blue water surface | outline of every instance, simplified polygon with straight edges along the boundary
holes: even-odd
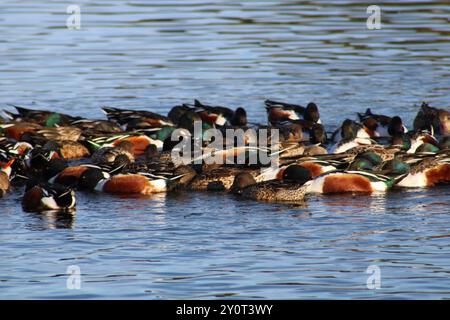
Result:
[[[198,98],[207,103],[247,108],[250,121],[264,122],[266,118],[263,100],[269,97],[304,104],[310,101],[318,102],[326,128],[331,131],[344,119],[370,107],[379,113],[401,115],[409,127],[422,101],[447,109],[450,104],[450,6],[444,1],[377,1],[381,9],[381,30],[366,29],[367,7],[372,1],[208,1],[204,0],[170,1],[75,1],[81,7],[81,30],[71,30],[66,27],[68,1],[3,1],[0,6],[0,107],[10,109],[8,102],[96,118],[104,117],[99,108],[106,105],[167,113],[173,105]],[[77,210],[75,215],[24,213],[19,205],[23,189],[13,190],[0,201],[0,299],[214,299],[219,298],[330,299],[444,299],[450,297],[450,188],[443,186],[431,189],[394,190],[385,195],[359,196],[346,195],[309,197],[304,206],[258,203],[219,193],[179,193],[133,198],[77,193]],[[72,265],[81,269],[81,289],[67,289],[68,269]],[[372,290],[367,285],[367,267],[380,269],[381,288]]]

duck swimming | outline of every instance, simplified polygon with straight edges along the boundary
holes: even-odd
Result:
[[[414,129],[408,131],[400,116],[389,116],[373,113],[370,108],[363,113],[358,113],[358,122],[349,118],[329,137],[321,120],[317,104],[312,102],[305,106],[272,100],[264,100],[269,124],[248,123],[246,109],[209,105],[194,99],[194,103],[181,103],[171,108],[167,116],[148,110],[136,110],[102,107],[108,119],[92,119],[44,110],[36,110],[15,106],[16,112],[5,111],[5,118],[0,121],[0,194],[20,188],[26,183],[22,204],[24,210],[40,212],[47,210],[71,210],[75,208],[75,190],[96,191],[113,194],[148,194],[181,191],[223,191],[259,201],[292,202],[303,201],[308,194],[352,193],[359,194],[384,193],[392,188],[430,187],[449,183],[449,112],[423,103],[414,121]],[[225,136],[228,130],[243,133],[243,146],[236,136],[226,137],[221,143],[213,144],[216,138],[208,128]],[[185,139],[190,148],[188,162],[178,161],[179,143]],[[252,130],[278,130],[280,140],[273,136],[263,139],[259,136],[252,136]],[[201,121],[201,139],[193,137],[196,121]],[[177,140],[171,138],[178,128],[181,133]],[[264,139],[264,146],[259,145]]]
[[[299,202],[303,201],[308,187],[308,182],[311,178],[311,174],[309,170],[300,166],[292,165],[284,170],[282,180],[273,180],[257,183],[253,176],[248,173],[241,173],[236,176],[231,188],[231,192],[245,198],[259,201],[280,202]]]

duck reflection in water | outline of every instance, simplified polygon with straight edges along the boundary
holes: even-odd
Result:
[[[58,211],[46,211],[38,213],[31,213],[29,214],[36,218],[34,224],[30,226],[30,229],[38,230],[71,229],[75,227],[76,216],[75,212],[70,212]]]

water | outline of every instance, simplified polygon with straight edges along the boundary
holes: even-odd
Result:
[[[81,30],[66,29],[66,1],[3,1],[0,5],[0,106],[16,103],[92,117],[103,117],[98,107],[105,105],[167,112],[171,106],[197,98],[208,103],[247,108],[251,121],[265,121],[264,98],[270,98],[303,103],[317,101],[328,130],[367,107],[389,115],[400,114],[409,125],[423,99],[433,106],[449,108],[450,100],[450,41],[449,6],[445,1],[379,2],[382,10],[382,30],[366,30],[366,8],[373,1],[252,1],[244,4],[236,1],[112,1],[76,1],[81,7]],[[132,199],[78,193],[77,213],[75,217],[24,213],[20,208],[21,190],[14,190],[0,201],[0,298],[136,298],[140,299],[195,298],[366,298],[373,299],[450,298],[449,188],[445,186],[428,190],[394,191],[386,195],[310,197],[305,206],[272,205],[240,200],[223,194],[181,193]],[[82,274],[81,290],[66,289],[67,267],[78,265]],[[366,269],[374,264],[381,270],[381,289],[368,290]]]

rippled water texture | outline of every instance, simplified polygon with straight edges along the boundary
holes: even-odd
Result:
[[[368,107],[389,115],[400,114],[410,125],[421,101],[426,100],[433,106],[449,108],[450,102],[450,9],[447,1],[394,1],[382,3],[382,30],[366,30],[367,7],[372,2],[336,1],[248,1],[244,4],[234,1],[74,1],[81,6],[81,30],[66,29],[66,1],[2,1],[0,5],[0,106],[16,103],[92,117],[102,117],[99,106],[106,105],[167,112],[172,105],[197,98],[215,104],[246,107],[251,121],[265,121],[264,98],[276,98],[300,103],[317,102],[328,130]],[[0,298],[143,298],[156,299],[179,298],[396,298],[450,298],[449,187],[425,190],[394,191],[386,195],[310,197],[304,207],[266,204],[240,200],[223,194],[183,193],[133,199],[78,193],[78,208],[76,216],[28,214],[19,209],[22,190],[14,190],[0,201]],[[66,289],[67,266],[79,265],[82,274],[81,290]],[[373,264],[381,269],[381,289],[368,290],[366,269]]]

